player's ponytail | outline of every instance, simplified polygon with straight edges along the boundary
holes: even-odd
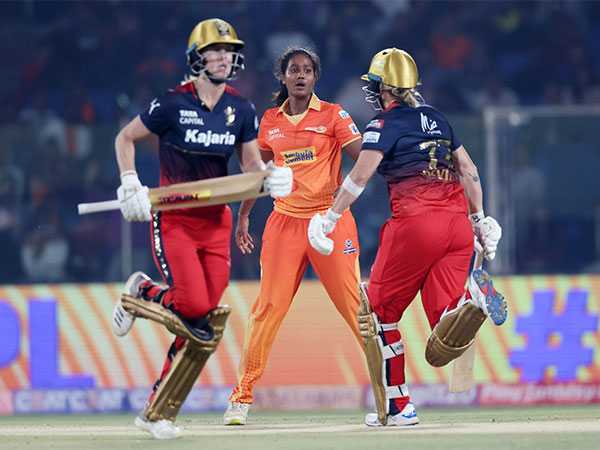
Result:
[[[302,54],[308,57],[312,63],[315,76],[318,80],[321,70],[320,59],[316,52],[306,48],[300,47],[289,47],[277,60],[275,65],[274,74],[276,78],[280,83],[280,87],[278,91],[273,94],[273,101],[276,106],[281,106],[289,96],[288,90],[283,81],[283,79],[287,70],[289,62],[292,58],[294,56],[298,54]]]
[[[424,99],[417,89],[413,88],[410,89],[394,88],[391,89],[391,93],[395,99],[401,103],[403,103],[410,107],[415,108],[426,103]]]

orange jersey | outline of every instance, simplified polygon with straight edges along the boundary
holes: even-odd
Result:
[[[258,143],[261,150],[273,152],[275,165],[279,166],[286,165],[293,169],[294,183],[292,192],[289,196],[275,199],[275,210],[283,214],[301,218],[309,218],[317,212],[323,211],[332,206],[334,195],[341,183],[341,161],[342,147],[360,138],[360,133],[349,114],[338,105],[320,100],[313,94],[306,113],[296,116],[290,116],[284,112],[285,103],[280,107],[268,109],[261,120],[258,137]]]

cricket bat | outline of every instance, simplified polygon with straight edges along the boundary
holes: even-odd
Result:
[[[265,178],[270,174],[269,170],[252,172],[191,182],[182,183],[149,189],[149,196],[153,211],[163,211],[177,209],[202,207],[246,200],[265,196],[269,194],[263,187]],[[121,209],[119,200],[110,200],[108,201],[78,204],[78,215]]]
[[[473,343],[463,354],[453,361],[450,373],[448,388],[449,391],[454,393],[467,391],[473,388],[475,384],[474,375],[474,368],[476,341],[476,337]],[[475,244],[476,252],[473,270],[478,269],[482,267],[483,261],[483,250],[477,240]]]

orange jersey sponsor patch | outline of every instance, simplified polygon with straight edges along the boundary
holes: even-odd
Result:
[[[307,112],[298,116],[289,116],[284,112],[285,104],[279,108],[272,108],[266,111],[260,123],[258,142],[261,150],[273,152],[275,164],[289,166],[294,172],[294,185],[292,193],[288,197],[275,199],[275,210],[283,214],[303,218],[309,218],[316,212],[323,211],[332,206],[335,193],[341,183],[341,156],[343,146],[361,138],[360,133],[349,114],[338,105],[320,100],[313,94]]]

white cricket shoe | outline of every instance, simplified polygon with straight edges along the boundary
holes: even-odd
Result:
[[[403,409],[401,412],[395,415],[388,415],[387,424],[384,426],[404,426],[415,425],[419,423],[419,420],[413,404],[409,402]],[[379,420],[377,413],[370,413],[365,416],[365,425],[373,427],[379,427],[383,426]]]
[[[112,320],[112,330],[115,335],[121,337],[126,335],[132,327],[136,317],[126,311],[123,307],[120,298],[114,306]],[[152,281],[145,273],[139,271],[134,273],[130,276],[125,284],[124,293],[137,297],[139,296],[139,286],[145,281]]]
[[[149,432],[154,438],[163,440],[170,439],[174,439],[180,436],[182,431],[180,427],[176,426],[172,421],[164,419],[162,420],[151,422],[139,416],[135,418],[134,424],[140,429]]]
[[[249,410],[251,404],[247,403],[229,402],[228,407],[223,417],[223,421],[224,425],[246,425],[247,417]]]

